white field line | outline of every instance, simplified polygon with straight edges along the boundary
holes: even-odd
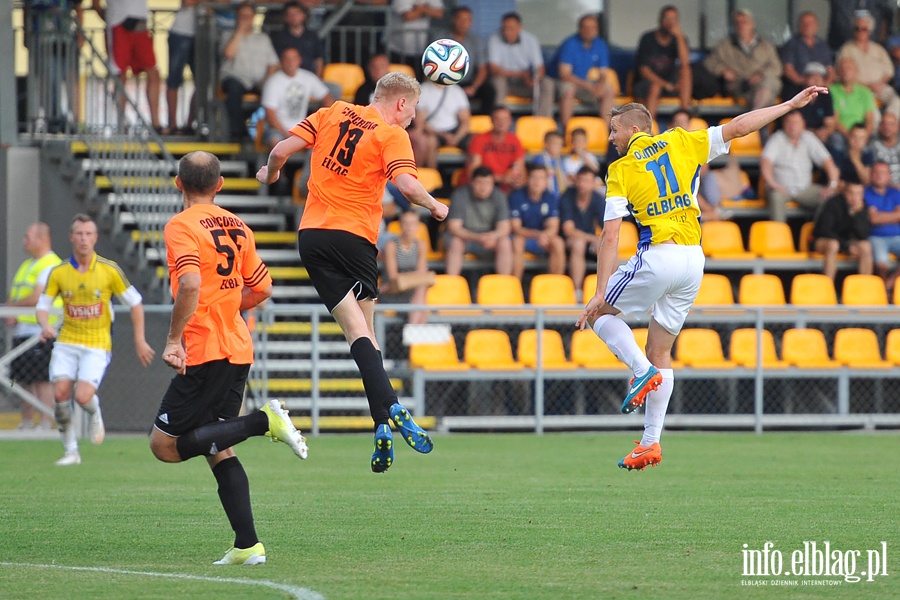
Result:
[[[224,583],[267,587],[288,593],[296,600],[324,600],[324,596],[311,589],[263,580],[244,579],[225,577],[212,577],[184,574],[147,571],[140,571],[101,567],[67,566],[63,565],[8,562],[0,562],[0,566],[24,567],[29,568],[65,570],[134,575],[167,579],[190,580],[218,583]]]

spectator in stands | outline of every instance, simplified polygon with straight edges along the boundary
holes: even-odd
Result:
[[[870,170],[874,160],[874,156],[872,152],[867,146],[869,140],[864,127],[858,123],[852,127],[848,136],[846,150],[832,153],[839,170],[841,181],[858,181],[867,186],[870,180]]]
[[[836,122],[831,94],[821,94],[815,101],[799,109],[804,118],[807,129],[812,132],[827,146],[831,144],[830,140],[836,131]],[[802,89],[813,85],[818,86],[827,86],[832,84],[826,84],[826,78],[828,74],[828,68],[823,64],[816,62],[808,62],[803,70],[804,76]]]
[[[636,55],[635,81],[633,87],[633,95],[646,106],[652,117],[656,116],[660,96],[678,97],[682,109],[691,106],[692,80],[688,42],[680,26],[678,9],[672,5],[667,5],[660,10],[657,29],[643,33],[640,39]]]
[[[284,24],[280,30],[274,32],[270,35],[273,46],[278,56],[282,56],[284,48],[293,47],[301,54],[301,68],[314,73],[321,81],[324,73],[324,43],[314,29],[309,27],[309,9],[295,0],[285,2],[283,16]],[[341,88],[338,84],[326,82],[332,96],[338,100],[341,96]]]
[[[401,234],[387,241],[384,248],[383,261],[386,281],[382,284],[378,300],[381,304],[409,304],[420,305],[425,304],[425,296],[429,278],[433,282],[434,273],[428,271],[427,256],[428,249],[426,242],[418,238],[419,227],[421,223],[418,215],[413,209],[400,214]],[[408,322],[417,324],[426,323],[426,313],[422,311],[408,312]]]
[[[577,173],[583,167],[587,167],[593,171],[595,175],[599,175],[600,169],[599,161],[595,155],[588,150],[588,138],[586,130],[582,128],[573,128],[570,133],[570,153],[563,158],[563,169],[567,177],[569,186],[574,184]]]
[[[773,134],[765,145],[760,161],[760,170],[765,182],[771,220],[786,222],[786,205],[788,201],[795,201],[805,208],[816,209],[828,196],[837,192],[839,181],[839,171],[833,159],[821,141],[813,134],[806,130],[802,115],[797,111],[792,111],[782,118],[782,129]],[[827,187],[812,183],[813,166],[823,168],[827,174],[829,183]]]
[[[814,63],[824,67],[824,84],[817,84],[828,86],[835,80],[835,72],[833,66],[833,53],[823,39],[818,36],[819,24],[818,18],[813,11],[805,11],[799,16],[796,34],[789,39],[781,48],[781,58],[783,65],[783,72],[784,84],[781,97],[789,98],[810,85],[806,80],[807,66]]]
[[[837,68],[838,82],[829,86],[829,94],[832,99],[834,111],[836,118],[835,125],[837,132],[843,137],[839,138],[832,136],[831,140],[837,140],[841,143],[845,143],[850,130],[854,124],[862,123],[868,135],[872,135],[878,115],[874,96],[871,90],[857,81],[857,67],[855,61],[850,58],[837,59]]]
[[[469,100],[465,93],[458,85],[443,86],[426,81],[421,86],[421,92],[415,118],[409,133],[418,167],[437,168],[438,149],[442,146],[464,149],[468,140],[471,115]]]
[[[870,39],[874,21],[870,15],[861,13],[854,20],[854,38],[843,45],[840,49],[837,56],[838,61],[848,58],[856,62],[858,81],[870,89],[882,105],[884,110],[900,117],[900,97],[890,84],[894,77],[894,67],[893,62],[884,47]]]
[[[469,71],[465,78],[458,84],[470,100],[478,99],[478,108],[475,114],[490,114],[496,102],[496,92],[489,78],[487,51],[483,42],[480,37],[471,33],[473,21],[473,14],[472,9],[466,6],[456,6],[451,13],[450,29],[435,37],[453,39],[462,44],[466,49],[470,58],[470,64]]]
[[[369,58],[366,69],[366,79],[357,90],[354,97],[354,104],[362,106],[366,106],[372,101],[377,81],[390,71],[390,62],[389,57],[385,54],[375,54]]]
[[[471,178],[478,167],[485,166],[494,174],[497,184],[504,193],[521,186],[524,182],[526,152],[519,139],[510,129],[512,125],[512,114],[506,106],[497,106],[491,114],[492,130],[472,136],[469,146],[467,172]]]
[[[879,123],[877,135],[871,142],[870,146],[873,156],[873,160],[887,163],[890,167],[892,185],[900,185],[900,134],[900,120],[891,113],[885,113]]]
[[[392,0],[389,25],[385,35],[387,49],[391,62],[406,64],[413,68],[418,79],[422,79],[421,55],[425,47],[430,43],[429,30],[432,19],[442,19],[444,15],[444,0]]]
[[[156,131],[161,131],[159,119],[160,78],[156,63],[152,35],[147,26],[149,11],[147,0],[108,0],[106,9],[102,6],[100,0],[92,0],[92,7],[107,24],[108,55],[112,58],[109,65],[118,75],[124,88],[129,68],[135,77],[145,72],[147,81],[146,89],[151,125]],[[124,95],[120,100],[120,111],[124,111],[125,101]]]
[[[553,63],[559,83],[559,110],[561,123],[564,129],[573,114],[576,99],[583,104],[596,107],[600,117],[608,121],[615,97],[616,92],[607,70],[610,66],[609,48],[606,42],[599,35],[599,23],[596,15],[588,14],[579,19],[577,32],[564,40],[559,47]]]
[[[264,141],[271,149],[280,141],[290,136],[289,130],[307,117],[309,113],[309,105],[311,101],[319,103],[323,106],[330,106],[334,101],[329,89],[314,73],[301,68],[302,58],[299,52],[293,46],[287,46],[283,51],[281,57],[281,69],[273,74],[267,79],[263,88],[261,102],[266,112]]]
[[[196,25],[196,7],[199,0],[182,0],[180,9],[176,12],[168,34],[169,72],[166,82],[166,96],[168,112],[168,119],[164,134],[191,134],[193,130],[193,124],[195,116],[195,99],[193,93],[189,105],[189,113],[184,126],[179,128],[177,120],[178,96],[179,90],[184,82],[184,69],[186,65],[194,75],[194,44]]]
[[[546,76],[543,56],[539,40],[531,33],[523,30],[521,17],[518,13],[512,12],[502,16],[500,31],[492,34],[488,41],[488,66],[497,97],[502,103],[508,95],[532,98],[534,103],[534,115],[553,116],[554,84],[552,79]]]
[[[526,186],[512,192],[509,197],[513,253],[513,274],[521,280],[524,275],[526,253],[548,258],[548,273],[561,274],[565,272],[565,244],[559,233],[560,224],[559,215],[559,196],[548,190],[548,173],[545,167],[531,162],[527,168]]]
[[[753,109],[771,104],[781,90],[781,80],[782,66],[776,49],[772,43],[757,34],[752,13],[747,9],[739,9],[733,14],[734,34],[722,40],[704,60],[705,68],[723,80],[726,93],[732,97],[745,99]]]
[[[892,186],[890,165],[878,160],[872,166],[871,185],[864,188],[864,198],[872,226],[869,237],[872,249],[875,273],[889,281],[891,289],[897,276],[889,276],[892,261],[890,255],[900,256],[900,190]]]
[[[845,253],[859,261],[859,274],[873,274],[873,261],[872,246],[869,240],[871,225],[869,214],[864,201],[864,192],[862,184],[855,182],[848,182],[845,186],[843,193],[830,197],[817,213],[813,233],[813,250],[824,254],[824,273],[834,281],[837,269],[837,253]]]
[[[893,8],[891,0],[829,0],[830,12],[828,38],[828,44],[830,48],[837,49],[854,37],[854,18],[861,12],[866,12],[874,19],[875,25],[872,32],[872,36],[877,42],[885,41],[893,16]]]
[[[564,142],[563,135],[555,131],[548,131],[544,137],[544,149],[534,160],[535,164],[542,166],[547,170],[548,178],[548,190],[558,196],[562,194],[568,186],[568,180],[563,167],[563,158],[562,154]]]
[[[701,166],[699,173],[700,177],[697,198],[698,204],[704,221],[715,221],[727,219],[729,215],[723,211],[720,214],[720,204],[723,198],[734,199],[740,199],[742,196],[738,186],[740,181],[740,168],[737,161],[732,160],[727,167],[712,172],[708,163]],[[670,127],[674,128],[678,127],[687,131],[692,131],[690,120],[692,115],[687,111],[679,108],[672,116]]]
[[[454,190],[451,196],[450,210],[447,219],[446,258],[446,273],[452,275],[460,275],[465,254],[470,253],[482,258],[493,256],[496,274],[512,274],[513,255],[510,237],[510,227],[509,206],[506,196],[495,186],[494,175],[490,169],[485,166],[480,166],[473,171],[470,183]]]
[[[560,215],[561,227],[569,253],[569,274],[575,286],[577,301],[582,302],[582,290],[585,277],[587,260],[596,261],[596,249],[599,241],[598,232],[603,226],[605,211],[605,198],[595,187],[596,173],[587,166],[582,166],[577,172],[573,186],[566,190],[560,200]]]
[[[228,117],[231,139],[237,141],[244,139],[247,135],[243,105],[243,94],[261,91],[264,80],[280,69],[280,62],[268,35],[254,31],[255,9],[253,3],[244,1],[238,5],[236,26],[233,34],[225,43],[222,53],[224,59],[220,71],[220,80],[222,89],[225,94],[225,106]]]

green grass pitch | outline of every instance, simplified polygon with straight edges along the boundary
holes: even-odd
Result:
[[[423,457],[397,439],[395,465],[384,475],[369,473],[370,437],[329,435],[310,441],[310,460],[301,463],[284,445],[252,439],[236,449],[250,477],[257,530],[268,552],[268,564],[256,567],[213,567],[233,539],[217,498],[215,482],[202,458],[175,466],[155,462],[143,437],[111,437],[100,447],[82,446],[83,465],[58,469],[52,462],[62,454],[59,443],[47,441],[2,441],[0,449],[0,598],[288,598],[290,589],[246,585],[250,579],[311,590],[328,599],[477,599],[724,598],[728,596],[799,598],[900,598],[900,435],[892,433],[667,434],[663,440],[664,460],[659,467],[641,472],[620,471],[615,463],[632,447],[633,433],[437,436],[434,453]],[[865,551],[888,543],[887,577],[830,587],[754,588],[744,586],[742,548],[761,549],[768,540],[788,557],[806,541],[827,541],[836,549],[863,551],[857,571],[865,569]],[[46,566],[105,568],[113,571],[57,569]]]

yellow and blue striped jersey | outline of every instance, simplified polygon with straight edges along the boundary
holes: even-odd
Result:
[[[63,321],[57,340],[61,342],[86,346],[112,351],[111,328],[113,317],[111,306],[111,298],[113,294],[120,295],[126,292],[131,286],[120,267],[113,261],[101,257],[95,253],[88,270],[83,273],[79,272],[77,262],[73,256],[56,267],[50,273],[44,294],[52,298],[61,296],[64,304]]]
[[[632,214],[638,226],[640,248],[670,240],[683,245],[699,245],[701,237],[700,222],[700,211],[697,201],[700,167],[729,149],[722,139],[721,126],[708,129],[690,132],[677,128],[652,136],[646,133],[637,133],[631,137],[626,154],[610,165],[607,178],[606,219],[611,220]]]

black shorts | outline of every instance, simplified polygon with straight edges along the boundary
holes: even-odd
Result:
[[[353,291],[357,300],[377,298],[378,267],[376,246],[360,236],[342,230],[304,229],[298,232],[298,248],[301,259],[318,294],[330,313],[344,298],[348,292]]]
[[[11,361],[10,368],[10,378],[15,382],[21,385],[28,385],[49,381],[49,367],[53,344],[53,339],[36,344]],[[13,347],[19,346],[31,337],[17,337],[13,339]]]
[[[239,416],[242,400],[250,365],[237,365],[229,363],[225,358],[193,366],[188,366],[184,375],[178,374],[172,379],[164,396],[153,426],[169,435],[178,437],[205,424]]]

